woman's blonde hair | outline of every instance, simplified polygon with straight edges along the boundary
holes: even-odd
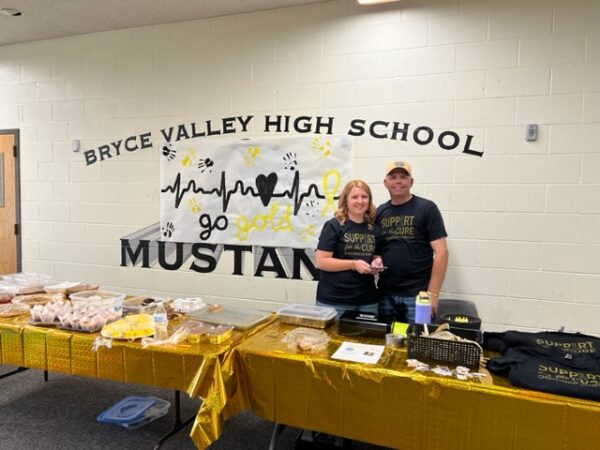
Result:
[[[334,213],[334,217],[343,225],[348,219],[348,197],[351,190],[355,187],[359,188],[367,193],[369,198],[369,205],[367,210],[364,215],[364,219],[367,224],[369,229],[371,229],[375,221],[376,213],[376,209],[373,203],[373,199],[371,190],[368,184],[361,180],[351,180],[346,184],[341,193],[338,200],[338,210]]]

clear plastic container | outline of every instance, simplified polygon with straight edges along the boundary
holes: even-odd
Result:
[[[56,283],[51,277],[43,274],[22,272],[24,273],[17,273],[5,275],[0,275],[0,285],[11,292],[16,295],[23,294],[30,294],[44,291],[44,285]]]
[[[70,298],[73,304],[74,308],[85,306],[92,306],[122,308],[125,297],[125,293],[119,293],[103,291],[90,290],[92,291],[84,291],[76,293],[70,295]]]
[[[278,314],[281,322],[284,323],[323,329],[329,326],[333,321],[337,314],[336,309],[329,307],[323,307],[314,305],[293,304],[287,305],[279,309]]]
[[[156,308],[157,303],[153,298],[151,302],[148,297],[139,296],[137,297],[128,298],[123,301],[123,310],[124,314],[140,314],[144,313],[148,314],[152,314]]]
[[[239,330],[246,330],[255,326],[271,317],[271,313],[256,310],[244,309],[234,309],[216,304],[188,313],[189,316],[197,320],[220,325],[230,325]]]

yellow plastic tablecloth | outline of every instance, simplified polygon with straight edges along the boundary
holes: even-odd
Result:
[[[241,389],[237,391],[236,406],[249,408],[264,418],[279,423],[332,434],[394,448],[410,450],[423,449],[489,450],[521,449],[570,450],[597,449],[600,441],[600,403],[510,387],[505,378],[488,376],[480,382],[451,379],[429,374],[416,373],[406,368],[406,353],[404,349],[386,349],[377,366],[332,360],[331,356],[343,340],[350,340],[330,330],[332,340],[327,350],[319,354],[307,355],[288,349],[282,340],[286,332],[295,328],[275,322],[241,343],[233,352]],[[228,415],[235,412],[226,408],[224,413]]]
[[[469,382],[412,372],[406,369],[404,350],[386,349],[377,366],[331,360],[330,356],[345,338],[328,329],[332,339],[326,351],[308,356],[289,349],[282,341],[286,332],[296,327],[276,322],[258,327],[246,333],[235,333],[232,341],[219,345],[203,344],[142,348],[138,342],[114,341],[112,347],[92,351],[92,342],[99,335],[30,326],[21,318],[0,319],[0,363],[130,383],[138,383],[184,391],[203,400],[190,435],[198,448],[205,448],[220,436],[225,420],[246,408],[271,421],[400,449],[472,450],[485,448],[493,450],[542,448],[552,450],[595,449],[600,441],[600,402],[587,401],[510,387],[505,379],[489,376],[481,382]]]

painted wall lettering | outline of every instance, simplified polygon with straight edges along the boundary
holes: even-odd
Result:
[[[286,133],[324,135],[345,134],[356,137],[367,136],[374,138],[412,142],[418,145],[436,145],[442,150],[450,150],[461,149],[462,153],[482,157],[484,152],[473,148],[473,135],[462,136],[451,130],[435,133],[431,127],[396,121],[376,120],[370,122],[360,118],[351,119],[348,126],[335,130],[336,117],[310,116],[266,115],[258,126],[264,133]],[[191,139],[249,133],[255,118],[253,115],[226,117],[216,120],[186,123],[164,128],[159,131],[159,140],[174,143]],[[151,132],[146,132],[103,145],[83,152],[86,165],[90,165],[131,152],[152,147],[154,138]]]
[[[223,252],[233,252],[234,257],[231,269],[231,275],[244,276],[243,258],[244,254],[251,253],[254,258],[254,265],[251,274],[256,277],[262,277],[269,273],[279,278],[301,280],[302,276],[302,269],[305,269],[311,280],[318,280],[318,271],[314,262],[314,251],[302,249],[285,249],[270,247],[257,247],[238,245],[229,245],[198,243],[171,242],[149,239],[140,239],[124,237],[121,241],[121,267],[128,267],[139,266],[143,268],[148,268],[158,266],[166,270],[172,271],[187,268],[199,273],[210,273],[215,270]],[[154,227],[158,230],[158,223]]]

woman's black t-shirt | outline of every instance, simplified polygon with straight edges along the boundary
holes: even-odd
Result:
[[[379,229],[375,225],[370,231],[366,222],[356,223],[349,220],[343,225],[334,218],[325,223],[320,235],[317,249],[333,253],[334,258],[354,260],[359,259],[371,263],[379,236]],[[377,303],[376,289],[373,275],[363,275],[352,270],[347,270],[336,272],[331,272],[320,270],[320,276],[317,288],[317,299],[323,303],[334,304],[345,304],[362,305]]]

